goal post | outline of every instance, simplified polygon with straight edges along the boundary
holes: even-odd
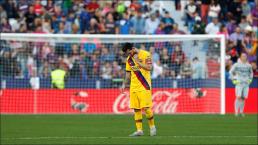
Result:
[[[121,93],[119,89],[125,74],[125,63],[126,59],[121,52],[121,48],[125,42],[133,43],[135,47],[148,51],[152,54],[153,68],[151,72],[153,100],[153,111],[158,114],[225,114],[225,37],[222,35],[94,35],[72,34],[47,34],[1,33],[0,63],[1,83],[0,104],[1,102],[1,114],[108,114],[126,114],[131,112],[129,105],[129,92]],[[51,72],[57,68],[57,66],[66,71],[65,87],[60,89],[54,88],[51,81]]]

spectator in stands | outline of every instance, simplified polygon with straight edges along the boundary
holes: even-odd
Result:
[[[91,34],[98,34],[99,33],[99,29],[97,21],[95,18],[91,18],[90,23],[90,25],[88,29],[90,35]]]
[[[136,15],[131,18],[132,26],[133,30],[132,28],[134,34],[142,34],[146,33],[144,32],[145,28],[144,30],[145,26],[145,20],[142,16],[142,13],[140,9],[139,11],[137,11]]]
[[[92,77],[98,77],[100,74],[100,59],[99,61],[98,57],[97,53],[96,53],[92,55],[91,60],[93,63],[92,65],[94,66],[91,68],[90,68],[92,72],[91,75],[92,73]]]
[[[115,34],[115,22],[113,16],[111,12],[110,12],[108,13],[107,13],[105,21],[105,26],[106,34]]]
[[[209,11],[209,6],[211,2],[211,0],[201,0],[201,19],[204,20],[202,21],[206,23],[207,21],[206,22],[207,18],[207,15]]]
[[[122,78],[123,77],[121,73],[121,66],[119,66],[117,61],[113,61],[112,68],[112,78]]]
[[[79,33],[79,28],[77,24],[73,23],[75,24],[72,24],[72,27],[71,34],[79,34],[80,32]]]
[[[167,12],[166,10],[165,15],[161,20],[161,21],[164,25],[163,31],[164,29],[165,34],[167,34],[171,33],[171,32],[173,28],[173,24],[175,23],[174,20],[170,15],[168,11]]]
[[[54,1],[52,0],[47,0],[47,5],[44,7],[46,7],[46,11],[48,11],[48,12],[51,16],[54,12]]]
[[[55,53],[55,49],[51,47],[50,46],[50,51],[47,55],[47,60],[50,65],[51,69],[54,69],[55,65],[54,67],[55,62],[57,62],[57,54]]]
[[[109,51],[107,47],[106,46],[102,46],[104,47],[101,49],[101,55],[100,60],[102,63],[108,61],[113,61],[114,59],[114,57],[112,53],[110,52],[109,54]]]
[[[171,64],[171,59],[168,53],[168,49],[164,47],[162,50],[160,57],[160,61],[163,65],[170,66]]]
[[[205,29],[205,32],[208,34],[217,34],[219,32],[220,24],[218,18],[214,17],[212,20],[212,22],[207,25]]]
[[[163,78],[175,78],[175,71],[170,69],[167,65],[163,65],[163,72],[160,77]]]
[[[104,79],[111,79],[112,77],[112,67],[110,63],[111,62],[105,62],[105,63],[101,68],[101,77]]]
[[[26,22],[27,26],[27,28],[29,31],[33,31],[33,30],[35,27],[34,20],[35,20],[37,16],[34,12],[34,7],[33,6],[29,6],[29,9],[27,13],[25,13]]]
[[[198,15],[198,8],[194,1],[195,0],[191,0],[188,2],[190,3],[185,6],[185,10],[186,16],[185,25],[188,26],[188,30],[191,31],[192,31],[192,29],[195,17]]]
[[[21,0],[17,1],[9,0],[11,1],[2,1],[0,7],[1,24],[0,26],[1,32],[13,32],[24,33],[33,32],[37,33],[86,34],[147,34],[183,34],[182,27],[178,26],[179,22],[175,22],[164,7],[164,1],[145,1],[141,2],[134,0],[132,3],[124,1],[113,2],[92,0],[80,1],[62,1],[46,0],[42,1],[38,0],[32,1]],[[226,43],[228,61],[235,63],[239,56],[237,55],[245,51],[248,55],[248,58],[252,65],[257,65],[257,47],[255,32],[257,36],[258,8],[258,4],[254,5],[251,1],[243,0],[226,1],[208,0],[191,0],[187,11],[190,12],[189,19],[193,20],[193,29],[189,29],[186,33],[197,34],[224,34],[227,38],[227,33],[224,26],[220,26],[219,22],[223,23],[226,27],[229,35],[229,39]],[[32,54],[33,51],[38,50],[37,55],[33,54],[33,59],[39,58],[38,67],[43,69],[39,73],[47,77],[55,62],[59,60],[65,62],[71,72],[72,70],[76,77],[84,76],[85,68],[89,77],[100,77],[101,73],[100,69],[107,62],[115,60],[121,68],[124,66],[124,59],[120,51],[117,51],[118,46],[114,45],[110,45],[101,46],[99,40],[89,43],[85,38],[80,46],[74,46],[70,43],[66,45],[59,43],[54,44],[55,48],[47,44],[42,43],[38,44],[34,47],[34,44],[25,47],[27,56]],[[174,62],[171,63],[176,47],[174,43],[155,42],[153,46],[143,44],[139,47],[152,51],[153,63],[159,60],[163,69],[163,73],[159,76],[164,78],[178,76],[178,69],[175,69]],[[16,64],[13,71],[12,76],[16,76],[20,75],[19,67],[21,67],[22,76],[27,76],[28,69],[26,65],[20,57],[21,51],[14,51],[10,60],[16,62],[10,64]],[[212,65],[207,68],[216,68],[219,64],[215,55],[211,59],[208,55],[207,62]],[[206,27],[207,15],[210,17],[217,17],[218,23],[211,22]],[[202,19],[198,16],[199,2],[201,1],[201,14]],[[220,73],[216,72],[213,75],[209,69],[209,76],[214,77]],[[218,48],[208,49],[208,52],[214,52]],[[195,66],[194,62],[200,63],[201,62],[193,59],[193,70]],[[122,74],[122,68],[120,72],[116,76]],[[155,53],[155,49],[161,49]],[[46,64],[45,69],[41,68]],[[149,19],[149,14],[154,14],[156,16],[150,15]],[[78,76],[76,70],[80,73]],[[9,44],[4,44],[8,47]],[[81,46],[84,51],[81,51]]]
[[[70,70],[70,76],[73,77],[81,78],[82,76],[82,70],[80,66],[80,61],[78,59],[74,59],[72,65],[71,69]]]
[[[193,26],[193,29],[192,34],[205,34],[205,29],[206,25],[201,19],[198,15],[196,18],[195,16],[195,22]]]
[[[226,71],[225,73],[226,77],[227,78],[229,79],[230,76],[229,73],[230,70],[233,65],[233,61],[229,59],[230,60],[226,60],[226,69],[225,67]]]
[[[244,16],[248,16],[250,14],[251,10],[251,9],[250,5],[249,5],[247,0],[242,0],[241,7],[242,5],[242,15]]]
[[[89,25],[91,24],[89,24],[91,17],[90,13],[87,11],[89,11],[87,7],[88,6],[84,6],[84,8],[80,15],[80,27],[81,33],[84,33],[85,29],[86,31],[88,27],[89,29]]]
[[[12,32],[11,26],[6,18],[2,18],[4,19],[1,19],[1,27],[0,28],[1,32],[7,33]]]
[[[95,11],[100,7],[98,3],[97,4],[97,0],[91,0],[87,5],[88,8],[90,12],[94,12]]]
[[[15,32],[19,33],[27,33],[27,28],[25,24],[21,24],[20,28],[18,28],[20,29]]]
[[[41,1],[39,0],[35,0],[34,7],[34,11],[37,16],[41,15],[42,13],[42,8]]]
[[[151,76],[153,79],[158,78],[162,75],[163,71],[163,69],[162,65],[159,60],[158,61],[153,63],[153,70]]]
[[[0,66],[1,74],[4,76],[13,76],[11,77],[19,76],[20,72],[20,70],[17,64],[17,60],[14,56],[13,58],[11,51],[6,51],[2,54],[4,55],[0,57]]]
[[[230,16],[229,21],[226,25],[227,29],[228,29],[228,33],[231,34],[233,33],[237,26],[236,21],[232,16],[231,18]]]
[[[241,18],[241,23],[240,21],[239,26],[242,32],[244,32],[245,28],[250,25],[249,24],[247,21],[246,15],[245,17],[244,14]]]
[[[192,78],[192,71],[193,73],[191,63],[187,58],[182,65],[180,67],[180,75],[179,73],[180,78]]]
[[[229,48],[229,52],[228,53],[230,57],[230,59],[233,63],[237,62],[239,55],[239,51],[238,53],[236,46],[237,48],[236,44],[235,46],[233,42],[229,42],[228,46]]]
[[[122,19],[117,21],[116,24],[116,26],[118,30],[117,29],[116,34],[131,34],[132,29],[132,25],[133,25],[129,18],[130,17],[128,13],[123,13],[123,15],[122,13],[123,17]]]
[[[116,10],[119,14],[123,14],[126,10],[126,7],[123,1],[118,1],[117,7]]]
[[[234,30],[236,31],[230,35],[229,40],[233,42],[235,46],[236,45],[237,45],[238,42],[243,40],[243,34],[241,33],[241,29],[242,28],[238,27]]]
[[[186,34],[184,31],[180,30],[179,31],[178,24],[176,23],[174,24],[173,25],[173,29],[171,33],[172,34],[180,34],[178,35]]]
[[[65,30],[65,26],[64,22],[60,22],[59,25],[59,29],[57,33],[60,34],[68,34],[70,32],[67,30]]]
[[[155,34],[165,34],[164,29],[164,24],[162,23],[160,23],[155,31]]]
[[[205,77],[205,69],[203,65],[204,64],[200,64],[202,63],[200,62],[198,57],[194,57],[192,60],[192,74],[193,72],[192,77],[194,79],[204,79]]]
[[[45,33],[43,30],[42,25],[40,24],[36,26],[34,33],[36,33],[41,34],[39,33],[43,34]]]
[[[155,51],[155,47],[151,46],[149,52],[151,53],[152,57],[152,61],[158,63],[156,62],[160,61],[160,57],[158,53]]]
[[[7,14],[7,18],[10,19],[11,18],[15,18],[13,19],[19,18],[18,11],[16,6],[13,0],[8,0],[4,2],[3,5],[2,5]]]
[[[45,18],[43,19],[42,28],[45,33],[52,33],[51,23],[51,19],[47,18]]]
[[[244,52],[249,54],[248,57],[248,59],[250,62],[256,60],[257,58],[256,54],[251,55],[250,51],[251,52],[253,48],[253,40],[255,39],[254,37],[253,30],[251,26],[247,26],[245,29],[244,37],[242,41],[242,45],[243,49]]]
[[[172,68],[175,72],[177,77],[177,74],[178,76],[180,72],[180,68],[183,63],[184,63],[185,59],[185,54],[182,49],[181,46],[177,45],[176,45],[171,57],[171,62]]]
[[[53,33],[57,33],[59,30],[59,22],[61,22],[57,19],[56,15],[52,15],[51,19],[52,23],[52,26],[51,24],[53,31],[52,29]]]
[[[256,31],[257,31],[258,21],[258,3],[257,1],[255,7],[251,10],[251,14],[252,26],[256,27]]]
[[[207,58],[207,64],[208,74],[208,78],[219,78],[220,74],[220,65],[219,61],[218,56],[215,55],[211,56],[213,55],[208,55]]]
[[[37,72],[37,68],[35,67],[34,66],[32,74],[30,78],[30,82],[29,80],[31,88],[34,89],[35,89],[35,90],[40,88],[40,82]]]
[[[7,14],[5,10],[3,8],[1,4],[0,7],[0,18],[2,19],[6,19],[7,18]]]
[[[218,33],[216,34],[221,34],[225,36],[226,40],[230,38],[229,37],[228,31],[225,25],[223,23],[220,27],[220,29]]]
[[[147,34],[154,34],[156,29],[157,29],[159,24],[160,24],[160,20],[156,18],[155,14],[151,14],[150,18],[146,19],[145,28],[146,35]]]
[[[254,77],[258,78],[258,71],[257,62],[256,61],[252,61],[251,63],[253,71],[253,73]]]
[[[51,71],[51,67],[50,67],[48,62],[46,61],[44,61],[43,64],[39,69],[39,77],[42,78],[49,78],[50,76]]]
[[[221,8],[218,2],[218,0],[211,0],[211,4],[209,6],[208,19],[208,23],[210,23],[211,22],[213,18],[218,18],[219,16],[219,14],[221,10]]]

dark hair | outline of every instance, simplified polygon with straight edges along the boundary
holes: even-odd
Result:
[[[243,15],[242,14],[241,19],[246,19],[246,17],[247,16]]]
[[[227,27],[223,24],[220,26],[220,32],[224,31],[223,30],[223,28]]]
[[[199,60],[198,57],[194,57],[193,60],[193,61],[197,60],[198,61]]]
[[[124,44],[122,48],[122,50],[124,53],[128,50],[132,50],[133,44],[128,42]]]

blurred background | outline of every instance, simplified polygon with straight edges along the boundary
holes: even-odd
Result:
[[[258,6],[257,1],[253,0],[191,0],[187,1],[181,0],[153,1],[155,0],[112,0],[114,1],[104,0],[13,0],[0,1],[0,10],[1,22],[0,31],[6,33],[27,33],[80,34],[122,34],[126,35],[133,34],[149,34],[153,35],[164,34],[170,35],[177,34],[223,34],[226,38],[226,71],[228,71],[237,60],[241,52],[247,53],[249,62],[251,63],[256,77],[258,76],[257,65],[257,28]],[[101,45],[85,45],[71,44],[67,46],[54,47],[47,43],[40,46],[37,52],[33,47],[27,47],[19,48],[19,44],[12,46],[2,45],[0,52],[1,66],[0,70],[3,75],[19,77],[29,77],[32,73],[33,62],[37,59],[38,75],[41,77],[49,77],[50,73],[54,66],[50,64],[58,59],[70,74],[82,77],[89,76],[87,77],[119,78],[123,76],[123,71],[120,71],[123,66],[122,60],[119,50],[110,52],[109,47]],[[173,48],[165,48],[161,51],[157,51],[158,48],[151,48],[141,45],[140,48],[146,49],[154,52],[153,59],[162,69],[166,69],[166,64],[172,64],[174,59],[172,52]],[[178,73],[172,72],[172,77],[177,77]],[[160,77],[165,74],[161,73],[152,77]],[[12,49],[14,47],[19,49]]]

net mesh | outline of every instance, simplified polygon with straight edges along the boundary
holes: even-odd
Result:
[[[107,35],[92,36],[78,35],[58,35],[60,36],[31,34],[31,35],[10,34],[10,35],[1,36],[1,50],[0,54],[1,62],[0,66],[1,78],[1,113],[27,114],[47,114],[56,113],[54,114],[71,113],[118,114],[131,112],[129,105],[129,92],[121,93],[119,90],[125,75],[125,63],[126,59],[121,51],[122,45],[126,42],[131,42],[137,48],[149,51],[152,55],[153,69],[151,72],[152,84],[152,88],[153,109],[155,113],[165,114],[182,113],[221,113],[221,74],[220,70],[221,50],[220,38],[177,36],[141,36],[137,35],[123,36],[119,35],[115,36]],[[66,75],[64,82],[64,88],[55,88],[51,80],[51,73],[58,67],[65,71]]]

